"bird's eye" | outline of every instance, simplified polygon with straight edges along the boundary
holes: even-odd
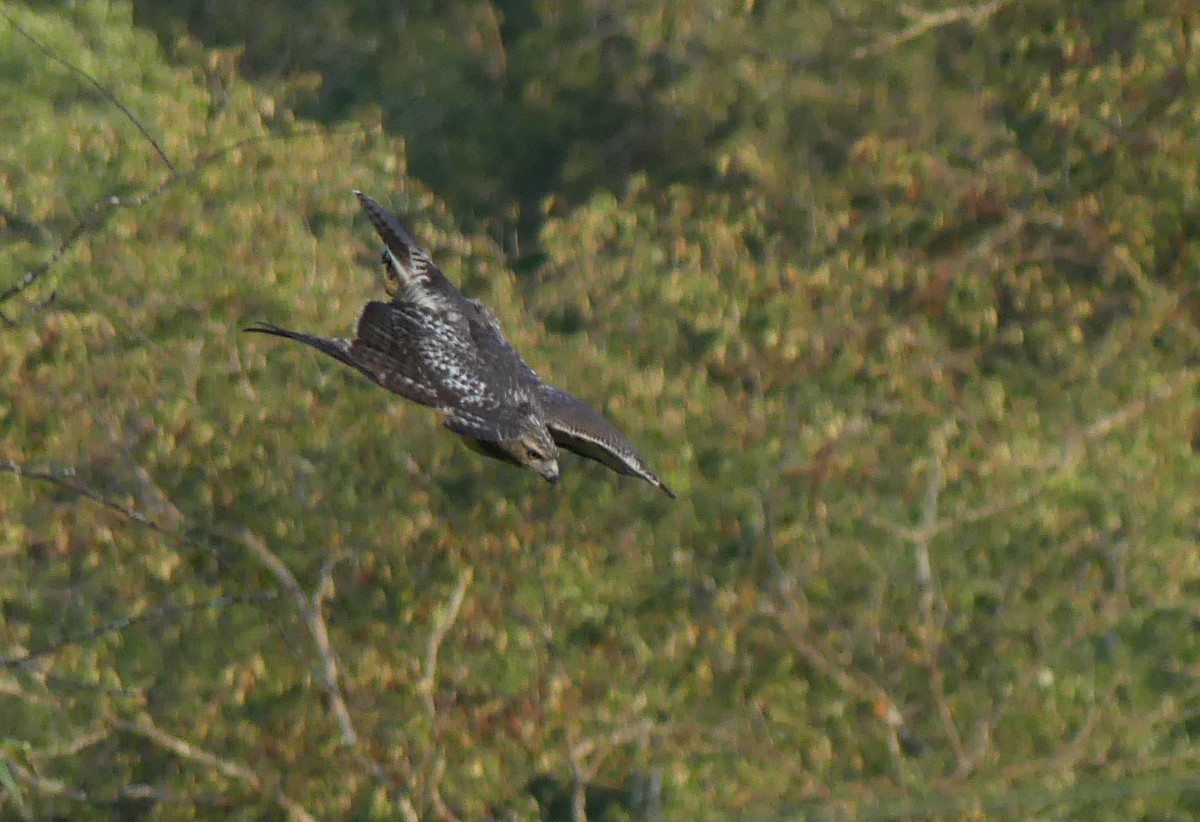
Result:
[[[528,456],[533,460],[540,461],[545,459],[545,454],[541,452],[538,448],[530,446],[526,446]]]

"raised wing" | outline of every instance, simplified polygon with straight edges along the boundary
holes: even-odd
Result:
[[[398,301],[406,301],[436,312],[461,312],[466,299],[440,271],[426,252],[422,250],[393,214],[362,192],[355,189],[354,193],[372,225],[385,244],[383,261],[387,270],[386,284],[388,293]]]
[[[511,371],[485,360],[472,340],[461,337],[458,324],[415,304],[371,301],[361,311],[353,339],[331,339],[293,331],[269,324],[258,324],[245,330],[278,336],[304,343],[358,370],[382,388],[446,414],[446,426],[459,434],[481,440],[500,441],[519,439],[529,431],[534,408],[529,391],[519,371]]]
[[[538,398],[545,412],[545,424],[556,444],[560,447],[599,462],[619,473],[638,477],[659,488],[671,499],[676,497],[648,467],[627,439],[598,413],[571,395],[541,382]]]

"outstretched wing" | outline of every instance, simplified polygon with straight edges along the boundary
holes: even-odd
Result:
[[[354,368],[385,389],[426,406],[437,407],[437,395],[433,387],[422,381],[419,374],[409,372],[397,366],[399,359],[395,356],[396,352],[383,351],[358,345],[358,340],[326,338],[289,330],[267,323],[261,323],[244,329],[250,332],[269,334],[297,341],[310,346]]]
[[[482,440],[499,441],[517,439],[527,432],[530,398],[522,383],[482,358],[473,342],[462,337],[455,322],[415,304],[371,301],[361,311],[353,339],[327,339],[261,323],[246,330],[292,339],[310,346],[354,368],[385,389],[419,403],[436,409],[447,416],[446,424],[452,431]]]
[[[545,383],[540,383],[538,398],[545,412],[545,424],[556,444],[560,447],[599,462],[619,473],[638,477],[661,489],[668,497],[675,499],[674,495],[647,466],[628,440],[599,414],[576,398]]]
[[[387,291],[398,301],[406,301],[435,312],[462,312],[465,299],[453,284],[448,280],[400,223],[394,215],[361,191],[355,189],[354,193],[372,225],[385,244],[383,260],[387,270]]]

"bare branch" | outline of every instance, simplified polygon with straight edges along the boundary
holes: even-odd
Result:
[[[472,580],[473,570],[467,566],[460,574],[458,582],[446,604],[427,642],[421,680],[418,684],[418,689],[425,701],[427,711],[432,718],[436,719],[436,702],[434,698],[437,661],[441,645],[457,617],[467,588]]]
[[[428,790],[431,802],[438,817],[445,822],[458,822],[458,817],[449,807],[442,796],[440,790],[440,785],[445,769],[445,757],[439,751],[429,781]]]
[[[127,519],[164,536],[177,538],[177,534],[136,510],[106,497],[83,483],[75,479],[75,472],[72,467],[57,471],[33,469],[10,460],[0,461],[0,472],[9,473],[24,479],[30,479],[49,483],[115,511]]]
[[[586,793],[588,784],[590,780],[582,763],[582,758],[577,752],[578,745],[568,743],[568,758],[572,771],[572,822],[586,822],[587,818],[586,807]]]
[[[598,742],[590,738],[574,741],[568,740],[567,757],[572,773],[572,822],[586,822],[586,797],[587,787],[594,778],[607,755],[617,747],[636,741],[645,739],[658,729],[656,723],[648,719],[633,721],[615,729]]]
[[[949,429],[948,422],[936,432],[931,450],[931,465],[922,514],[922,524],[917,537],[912,542],[916,563],[916,578],[919,590],[919,608],[922,625],[920,634],[924,663],[929,675],[930,694],[948,741],[954,753],[960,773],[966,771],[966,752],[945,692],[944,675],[940,663],[942,640],[942,626],[935,612],[935,580],[930,553],[931,531],[937,519],[938,502],[943,480],[942,456]]]
[[[246,766],[218,756],[189,743],[158,728],[147,717],[132,721],[119,721],[114,724],[117,730],[140,735],[180,757],[205,765],[226,777],[258,787],[260,783],[258,775]]]
[[[44,45],[21,27],[16,22],[8,12],[0,10],[0,16],[6,20],[15,32],[30,43],[47,57],[66,68],[89,84],[106,99],[118,108],[146,139],[171,172],[175,174],[175,166],[160,145],[133,113],[107,88],[91,75],[66,60]]]
[[[850,55],[855,59],[863,59],[875,56],[895,48],[919,37],[935,29],[954,23],[964,21],[978,26],[1010,4],[1015,0],[994,0],[977,6],[966,6],[950,8],[937,12],[918,13],[910,12],[911,23],[904,29],[881,38],[874,43],[854,49]]]
[[[911,542],[928,541],[942,532],[985,520],[1026,504],[1035,498],[1048,486],[1056,481],[1080,459],[1089,444],[1098,441],[1144,417],[1153,407],[1177,395],[1197,380],[1198,372],[1192,369],[1183,369],[1150,393],[1095,421],[1081,430],[1067,436],[1060,454],[1045,461],[1037,467],[1037,475],[1016,493],[916,528],[909,528],[895,524],[873,514],[867,516],[867,521],[902,540]]]
[[[1042,466],[1041,475],[1031,481],[1027,487],[1013,495],[963,512],[953,517],[937,522],[931,530],[931,534],[987,519],[1029,502],[1079,460],[1088,444],[1103,439],[1113,432],[1140,419],[1156,405],[1176,395],[1186,386],[1196,382],[1197,372],[1185,369],[1146,396],[1132,402],[1108,415],[1097,420],[1082,430],[1068,437],[1061,456],[1051,460]]]
[[[205,765],[223,776],[242,783],[255,790],[263,790],[263,780],[249,767],[229,759],[221,757],[160,729],[146,717],[133,721],[122,721],[115,723],[116,729],[141,736],[181,758]],[[303,822],[315,822],[315,818],[298,803],[280,790],[270,792],[274,801],[293,819]]]
[[[269,570],[292,597],[297,611],[313,639],[319,659],[318,676],[332,708],[340,729],[343,744],[350,748],[357,745],[359,739],[340,686],[337,659],[330,640],[326,623],[289,569],[259,536],[242,527],[236,530],[236,538]]]
[[[60,243],[47,260],[26,272],[14,283],[0,292],[0,305],[19,295],[38,281],[84,236],[99,229],[116,208],[138,208],[160,196],[180,182],[193,177],[206,167],[239,148],[255,143],[307,135],[319,131],[314,128],[297,130],[287,135],[254,135],[227,144],[210,153],[199,155],[189,167],[178,171],[173,166],[170,175],[158,185],[134,195],[126,197],[111,195],[101,198],[84,211],[84,215]],[[52,292],[14,320],[0,313],[0,325],[13,328],[26,317],[49,304],[56,296]],[[39,226],[42,232],[48,234],[48,230]]]
[[[47,482],[119,513],[131,522],[158,533],[179,544],[203,547],[214,552],[219,561],[224,562],[221,554],[197,537],[203,535],[225,542],[236,542],[246,547],[265,566],[292,597],[298,614],[312,637],[318,656],[317,675],[339,726],[343,743],[351,752],[360,766],[386,787],[406,821],[418,818],[410,799],[395,790],[393,782],[382,766],[357,748],[359,739],[340,685],[337,661],[320,608],[325,589],[323,582],[310,600],[288,568],[261,538],[244,528],[223,529],[198,526],[193,523],[181,523],[178,531],[166,527],[134,508],[115,501],[77,480],[73,469],[55,471],[31,469],[11,461],[0,462],[0,470],[24,478]],[[22,658],[12,661],[13,666],[28,670],[45,679],[62,680],[57,674],[35,670],[30,660]],[[246,602],[276,597],[275,592],[264,592],[255,596],[227,597],[222,600]],[[67,680],[68,684],[128,695],[136,695],[131,692]],[[105,628],[112,630],[127,624],[124,619]]]
[[[137,615],[120,617],[90,631],[69,637],[65,639],[28,652],[18,657],[0,657],[0,667],[23,667],[34,660],[57,652],[71,645],[80,644],[143,622],[172,617],[190,611],[263,601],[275,598],[275,592],[269,591],[256,594],[235,596],[227,595],[200,602],[183,604],[168,603]]]
[[[904,720],[895,700],[883,687],[866,674],[838,664],[831,649],[819,647],[819,640],[812,636],[807,623],[795,602],[779,600],[780,606],[773,609],[778,626],[794,649],[806,663],[829,678],[847,694],[871,706],[875,717],[879,720],[897,775],[903,775],[903,766],[898,733],[904,726]]]
[[[223,536],[240,541],[270,571],[291,596],[297,612],[312,638],[318,656],[317,675],[340,730],[342,744],[350,750],[358,764],[380,784],[387,787],[391,799],[398,804],[402,816],[407,820],[414,820],[418,817],[410,799],[394,789],[392,781],[382,766],[359,749],[360,738],[353,721],[340,682],[339,666],[320,607],[326,586],[322,581],[311,599],[307,596],[294,575],[260,537],[247,529],[240,527]]]
[[[1143,418],[1152,408],[1178,394],[1197,380],[1197,371],[1184,369],[1148,394],[1102,417],[1068,437],[1060,455],[1044,463],[1038,476],[1018,493],[944,519],[937,519],[937,489],[940,485],[940,451],[935,442],[934,459],[920,525],[914,528],[896,524],[871,515],[869,521],[902,541],[912,543],[916,559],[916,577],[921,590],[921,612],[924,625],[925,662],[930,671],[931,695],[957,762],[956,775],[959,779],[968,776],[990,741],[991,731],[1008,700],[981,720],[971,750],[967,750],[955,723],[944,693],[943,678],[937,659],[937,646],[940,641],[940,627],[934,617],[933,580],[929,552],[930,541],[940,533],[991,517],[1028,503],[1079,460],[1087,446]],[[1023,692],[1035,678],[1037,669],[1033,667],[1012,690],[1010,695]],[[1094,629],[1090,624],[1079,628],[1070,644]]]
[[[467,589],[473,577],[473,570],[468,566],[460,573],[459,580],[442,610],[427,642],[421,678],[417,685],[417,691],[421,694],[426,711],[430,718],[435,744],[438,731],[438,719],[436,699],[436,674],[439,651],[442,644],[458,615]],[[456,816],[445,802],[440,793],[440,783],[445,767],[445,761],[440,749],[428,784],[429,797],[439,818],[443,820],[457,820]]]
[[[19,314],[15,318],[11,318],[0,311],[0,326],[11,329],[16,327],[51,304],[57,297],[57,292],[51,291],[50,293],[28,306]],[[6,293],[13,292],[10,296],[14,296],[31,284],[36,277],[31,278],[28,271],[18,282],[16,286],[6,290]],[[8,298],[0,299],[1,304]]]
[[[605,758],[616,748],[640,740],[644,740],[659,729],[658,724],[649,719],[633,721],[615,729],[599,742],[589,738],[575,743],[571,748],[571,757],[581,762],[586,759],[591,760],[583,771],[588,780],[594,778]]]
[[[110,731],[106,728],[89,731],[74,739],[57,745],[38,749],[34,748],[27,751],[25,755],[29,760],[38,761],[60,758],[74,755],[108,738]]]
[[[3,760],[17,780],[42,795],[57,797],[91,805],[114,805],[132,800],[193,805],[225,805],[228,799],[225,795],[207,796],[193,793],[183,796],[152,785],[132,784],[121,786],[115,793],[95,794],[69,786],[62,780],[44,776],[9,759]]]
[[[780,602],[780,607],[768,607],[767,612],[775,615],[780,626],[796,650],[809,665],[832,679],[843,691],[868,703],[881,703],[893,707],[894,702],[884,689],[865,675],[857,678],[832,660],[833,653],[830,649],[820,647],[808,637],[807,622],[794,604]]]
[[[44,226],[31,219],[0,205],[0,223],[6,230],[19,235],[31,244],[43,244],[52,240],[51,232]]]
[[[60,796],[77,801],[89,801],[86,793],[69,787],[61,780],[40,776],[9,758],[5,758],[2,764],[7,766],[14,777],[34,790],[45,795]]]

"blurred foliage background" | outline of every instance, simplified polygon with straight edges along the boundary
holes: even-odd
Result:
[[[651,0],[255,3],[214,0],[0,2],[0,632],[0,815],[16,818],[568,819],[895,818],[1192,819],[1200,810],[1200,277],[1200,13],[1189,0],[932,2]],[[378,287],[376,239],[356,211],[352,187],[395,207],[458,285],[490,305],[534,368],[594,404],[625,430],[680,500],[568,456],[559,487],[467,452],[431,416],[306,351],[237,332],[256,319],[337,335]]]

